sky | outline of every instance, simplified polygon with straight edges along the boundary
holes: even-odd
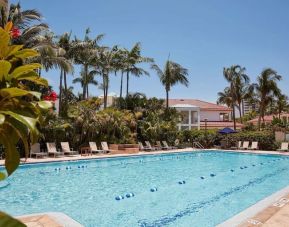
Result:
[[[142,56],[154,58],[157,64],[162,68],[168,57],[189,70],[189,80],[190,84],[188,88],[181,85],[174,86],[170,93],[170,98],[192,98],[215,102],[217,98],[217,93],[223,90],[227,84],[223,77],[223,68],[236,64],[244,66],[253,83],[264,68],[271,67],[284,77],[279,84],[283,92],[288,95],[289,73],[289,1],[283,0],[190,0],[86,0],[79,1],[72,0],[20,0],[23,9],[37,9],[43,14],[44,20],[55,34],[61,34],[72,31],[72,34],[80,38],[84,36],[85,29],[89,27],[91,31],[91,38],[99,34],[106,34],[101,44],[111,46],[116,44],[130,49],[137,42],[142,42]],[[149,65],[144,66],[150,73],[150,77],[130,78],[130,92],[143,92],[149,97],[165,98],[165,92],[155,72],[150,70]],[[59,81],[59,71],[52,70],[43,74],[57,92]],[[120,81],[120,76],[111,75],[109,92],[119,93]],[[103,93],[98,87],[90,86],[90,95],[98,95]],[[77,67],[74,75],[69,75],[69,81],[79,75]],[[75,91],[80,91],[80,86],[73,84]]]

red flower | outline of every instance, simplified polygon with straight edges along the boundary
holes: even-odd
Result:
[[[13,27],[10,32],[13,39],[14,39],[18,38],[21,34],[20,30],[18,29],[19,28]]]

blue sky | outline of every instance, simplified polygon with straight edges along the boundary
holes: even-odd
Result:
[[[104,32],[106,38],[101,42],[105,45],[118,44],[127,48],[131,48],[138,41],[142,43],[143,55],[154,58],[157,64],[163,66],[170,53],[170,59],[175,61],[189,69],[190,87],[177,86],[172,89],[169,97],[180,98],[195,98],[215,102],[217,98],[217,93],[227,85],[222,75],[222,68],[235,64],[239,64],[245,67],[253,83],[258,75],[265,67],[271,67],[283,76],[283,81],[279,84],[285,94],[289,95],[288,87],[289,81],[288,77],[289,71],[289,16],[288,12],[289,6],[289,1],[283,0],[220,0],[216,1],[210,0],[147,0],[143,1],[131,0],[84,0],[80,1],[72,0],[22,0],[21,4],[24,9],[36,8],[45,16],[45,21],[56,34],[72,31],[75,36],[82,37],[87,26],[91,29],[91,37]],[[132,78],[130,84],[131,91],[143,92],[149,96],[165,97],[165,93],[155,73],[151,72],[150,77]],[[59,71],[50,71],[44,74],[56,90],[59,78]],[[119,84],[120,78],[112,75],[109,92],[119,93]],[[102,93],[97,87],[91,86],[90,91],[94,96]],[[79,86],[73,85],[75,90],[79,90]],[[69,76],[71,81],[74,76]]]

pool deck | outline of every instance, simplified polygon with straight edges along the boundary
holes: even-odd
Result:
[[[236,226],[241,227],[249,227],[260,226],[269,227],[289,226],[289,186],[264,199],[233,217],[218,225],[218,227]],[[21,159],[21,164],[30,164],[43,163],[69,161],[86,160],[119,157],[124,157],[144,155],[166,154],[171,153],[177,153],[197,151],[203,150],[206,151],[215,151],[219,149],[195,149],[190,147],[190,148],[171,150],[165,150],[145,152],[142,151],[137,153],[100,154],[96,155],[84,156],[78,155],[73,157],[69,156],[54,158],[49,157],[36,159],[35,158]],[[42,226],[47,227],[53,227],[68,226],[60,224],[62,219],[57,219],[53,213],[47,213],[43,214],[29,215],[24,217],[20,217],[20,220],[24,221],[27,226],[34,227]],[[255,154],[271,154],[289,156],[289,152],[266,151],[254,150],[221,150],[221,152],[231,152]],[[0,160],[0,166],[4,164],[4,160]]]

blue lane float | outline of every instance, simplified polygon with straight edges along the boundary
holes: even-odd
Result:
[[[205,177],[201,176],[200,179],[205,179]]]
[[[255,167],[255,164],[252,164],[253,167]]]
[[[212,173],[210,175],[211,177],[215,177],[216,175]]]
[[[179,181],[178,184],[185,184],[187,182],[183,180],[184,181]]]
[[[55,171],[60,171],[62,169],[60,168],[55,168]]]
[[[124,196],[119,195],[115,197],[115,200],[119,201],[120,200],[124,199]]]
[[[242,167],[240,167],[240,169],[245,169]]]
[[[126,196],[128,198],[134,197],[134,193],[127,193]]]
[[[152,192],[156,192],[158,190],[156,189],[158,188],[154,187],[149,190]]]
[[[234,172],[234,170],[232,169],[229,171]]]

